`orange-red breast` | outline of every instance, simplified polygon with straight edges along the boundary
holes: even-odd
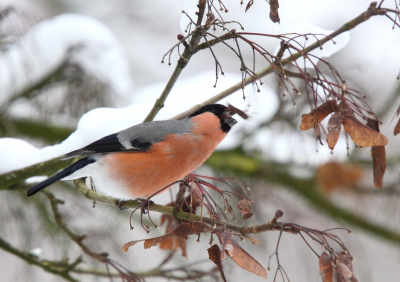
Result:
[[[231,128],[237,121],[231,117],[236,113],[229,108],[219,104],[213,104],[202,107],[184,120],[173,120],[155,121],[139,124],[114,134],[106,136],[80,149],[67,153],[66,157],[84,156],[83,158],[51,177],[28,190],[27,195],[30,196],[59,180],[70,180],[88,176],[92,177],[97,190],[105,194],[125,199],[130,198],[147,198],[166,186],[183,178],[201,165],[212,153],[216,147],[225,137]]]

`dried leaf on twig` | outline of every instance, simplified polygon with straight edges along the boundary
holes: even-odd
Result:
[[[249,11],[247,10],[250,9],[254,2],[253,0],[250,0],[246,6],[245,12]]]
[[[187,257],[186,246],[186,241],[184,238],[176,237],[168,237],[161,241],[159,245],[160,249],[173,251],[178,249],[179,248],[180,248],[182,252],[182,256]],[[167,224],[165,233],[167,234],[173,231],[178,225],[178,224],[174,217],[164,214],[161,218],[161,225],[165,223]]]
[[[381,146],[387,145],[388,141],[386,136],[371,128],[361,123],[358,119],[351,115],[346,115],[342,117],[342,123],[346,131],[350,136],[356,145],[364,147]]]
[[[312,128],[316,128],[316,125],[320,123],[323,119],[331,113],[340,111],[339,110],[336,101],[331,100],[324,103],[313,110],[308,114],[303,114],[302,117],[302,121],[300,126],[300,130],[304,131]]]
[[[213,229],[207,225],[201,222],[187,222],[180,225],[171,232],[162,236],[157,237],[148,239],[139,240],[131,241],[123,245],[122,250],[123,252],[127,252],[129,248],[139,242],[144,241],[144,248],[147,249],[153,246],[157,245],[164,240],[168,238],[174,237],[186,239],[188,236],[193,234],[208,233],[213,231]]]
[[[373,174],[375,187],[380,188],[382,188],[383,184],[383,179],[386,168],[386,154],[385,147],[383,146],[375,146],[371,148],[371,152],[373,161]]]
[[[383,184],[383,179],[386,168],[386,154],[385,147],[383,146],[373,146],[371,149],[371,154],[373,161],[373,171],[374,181],[375,187],[380,188],[382,188]],[[369,119],[368,118],[367,125],[370,127],[375,130],[379,132],[379,124],[377,120]]]
[[[336,268],[338,273],[338,277],[342,276],[344,279],[348,279],[353,277],[353,269],[352,264],[353,260],[352,256],[349,255],[344,252],[341,252],[338,257],[336,261]]]
[[[324,192],[330,192],[335,189],[341,188],[342,189],[349,188],[355,186],[361,178],[362,174],[362,169],[356,165],[343,163],[332,162],[328,162],[317,168],[316,173],[316,178],[319,185]]]
[[[320,273],[322,277],[322,282],[332,282],[333,280],[333,260],[331,256],[324,252],[320,257],[319,261],[319,265]]]
[[[221,252],[219,247],[217,246],[219,245],[214,244],[213,246],[208,249],[209,259],[213,261],[217,266],[220,272],[221,278],[222,278],[224,282],[226,282],[226,279],[223,271],[221,257]]]
[[[394,129],[394,136],[395,136],[400,133],[400,118],[396,125]]]
[[[278,12],[279,7],[279,3],[278,0],[271,0],[269,1],[270,7],[270,15],[269,15],[271,20],[275,23],[277,22],[280,23],[280,20]]]
[[[327,142],[330,149],[333,150],[338,140],[341,130],[341,118],[340,114],[336,113],[329,118],[329,120],[327,128],[328,130],[328,135],[326,139]]]
[[[220,240],[222,252],[221,253],[221,260],[225,259],[225,253],[240,267],[261,277],[267,280],[267,274],[265,268],[259,263],[235,242],[231,237],[231,233],[226,231],[222,231],[217,233],[219,240]]]
[[[394,136],[395,136],[400,133],[400,118],[396,125],[394,129]],[[399,106],[396,112],[396,115],[399,116],[400,114],[400,106]]]

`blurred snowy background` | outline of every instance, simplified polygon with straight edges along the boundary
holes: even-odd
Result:
[[[108,1],[18,0],[0,0],[0,89],[0,174],[5,173],[60,156],[106,135],[142,122],[160,94],[172,72],[178,57],[175,51],[170,66],[161,63],[163,56],[177,41],[177,34],[183,34],[188,21],[182,13],[183,9],[195,19],[196,1],[145,1],[123,0]],[[400,234],[399,199],[399,142],[393,135],[393,117],[399,103],[399,85],[396,81],[400,68],[400,31],[385,17],[375,17],[336,38],[336,44],[328,43],[323,49],[312,52],[335,66],[350,87],[363,93],[372,109],[384,123],[380,131],[390,139],[386,151],[389,165],[384,181],[390,188],[377,192],[372,189],[339,191],[326,195],[334,204],[395,234]],[[247,98],[244,102],[240,91],[222,100],[247,111],[251,117],[248,121],[241,120],[218,149],[227,150],[242,146],[246,152],[258,152],[261,159],[272,164],[284,164],[295,175],[301,178],[313,177],[315,167],[330,161],[347,161],[346,143],[343,135],[332,155],[328,147],[318,145],[312,132],[299,132],[301,114],[309,112],[306,96],[295,97],[298,106],[294,107],[291,99],[283,100],[274,76],[266,76],[260,94],[250,84],[245,90]],[[247,181],[253,188],[251,198],[257,199],[255,216],[248,225],[271,221],[276,209],[283,209],[285,214],[282,220],[320,229],[342,226],[352,229],[355,235],[338,232],[355,258],[354,269],[360,281],[395,281],[400,275],[400,255],[398,241],[364,229],[326,211],[294,188],[286,189],[282,183],[274,183],[245,176]],[[128,225],[129,212],[99,204],[92,210],[92,203],[62,184],[50,189],[67,203],[60,208],[75,229],[87,234],[90,245],[107,252],[126,267],[139,271],[147,270],[163,260],[166,253],[155,248],[145,251],[138,245],[125,254],[120,252],[121,245],[130,240],[147,236],[139,227],[131,232]],[[247,13],[238,1],[227,3],[230,12],[222,15],[225,20],[239,20],[246,31],[276,34],[292,32],[329,34],[367,9],[370,2],[365,0],[343,1],[289,0],[280,2],[280,24],[273,24],[268,17],[269,9],[266,1],[256,1]],[[69,243],[64,234],[52,233],[52,220],[40,215],[49,208],[44,195],[26,199],[23,192],[1,190],[0,202],[0,237],[23,250],[41,248],[44,259],[75,258],[81,251]],[[240,82],[240,60],[224,46],[215,46],[214,51],[225,72],[219,79],[215,89],[215,69],[213,57],[207,49],[197,53],[186,67],[156,119],[168,119]],[[292,281],[321,281],[316,257],[298,237],[284,233],[280,249],[280,260]],[[61,279],[27,264],[9,253],[0,250],[0,271],[6,281],[57,281]],[[244,248],[264,266],[275,249],[277,234],[258,235],[262,247],[244,243]],[[355,150],[352,143],[350,160],[365,166],[360,186],[372,187],[369,148]],[[224,267],[229,281],[239,281],[251,277],[251,281],[264,281],[225,260]],[[190,244],[188,262],[208,258],[205,248],[209,239],[204,237],[201,244]],[[278,39],[265,38],[259,41],[270,53],[277,49],[280,43]],[[170,193],[163,193],[155,202],[164,204],[170,201]],[[273,259],[268,281],[272,281],[276,265]],[[179,265],[187,261],[178,256],[170,265]],[[243,48],[244,57],[251,58],[251,48]],[[266,67],[266,62],[259,60],[255,70]],[[196,266],[202,269],[211,269],[211,262]],[[394,1],[385,1],[382,6],[394,8]],[[209,175],[213,173],[208,166],[201,172]],[[88,276],[78,276],[81,281],[88,281]],[[52,248],[55,243],[60,245],[59,249]]]

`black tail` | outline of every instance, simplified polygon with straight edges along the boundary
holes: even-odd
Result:
[[[82,168],[91,163],[95,162],[95,160],[87,158],[82,158],[84,159],[79,160],[60,172],[29,189],[27,192],[27,196],[31,196],[35,194],[41,190],[65,177],[69,176],[70,175],[74,172]]]

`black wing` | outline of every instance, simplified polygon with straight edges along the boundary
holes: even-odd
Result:
[[[134,152],[147,151],[153,143],[146,141],[140,141],[140,138],[136,138],[130,142],[131,147],[127,144],[122,144],[118,137],[118,132],[104,137],[80,149],[70,152],[65,155],[67,158],[91,153],[106,153],[130,151]]]

